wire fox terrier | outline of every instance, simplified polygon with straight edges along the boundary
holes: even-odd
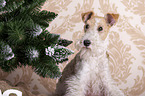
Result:
[[[84,23],[85,23],[84,28],[85,33],[81,40],[80,40],[76,43],[76,47],[81,50],[78,53],[75,57],[65,68],[62,74],[62,77],[60,78],[56,88],[56,96],[124,96],[124,94],[114,83],[109,72],[108,59],[107,50],[107,46],[109,41],[108,39],[109,31],[110,27],[114,25],[117,21],[119,14],[111,14],[109,13],[104,16],[106,17],[101,17],[97,16],[92,12],[82,13],[82,19]]]

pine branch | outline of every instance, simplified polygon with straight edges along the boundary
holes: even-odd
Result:
[[[74,41],[70,41],[65,39],[61,39],[58,41],[58,45],[65,46],[66,47],[72,43]]]
[[[32,14],[36,12],[39,12],[42,6],[45,2],[47,0],[23,0],[26,2],[21,6],[27,7],[27,12]]]
[[[33,65],[33,69],[34,68],[36,73],[43,77],[48,77],[53,78],[60,77],[61,73],[58,67],[58,66],[55,65],[55,60],[50,57],[46,57],[46,56],[42,58],[41,59],[41,60],[43,63],[38,62],[40,63],[36,63]]]
[[[49,23],[55,19],[57,15],[53,12],[44,11],[40,11],[41,5],[47,0],[20,0],[19,2],[16,0],[6,0],[6,5],[1,5],[3,6],[0,10],[0,62],[0,66],[3,70],[8,72],[12,71],[19,66],[19,67],[28,65],[33,67],[35,70],[35,72],[44,77],[50,77],[52,78],[59,77],[61,73],[57,65],[58,64],[63,62],[67,60],[69,55],[73,54],[73,52],[65,47],[72,43],[72,41],[69,41],[64,39],[60,39],[60,35],[54,34],[52,34],[45,29],[49,26]]]
[[[38,12],[34,12],[32,15],[33,21],[38,24],[46,28],[47,27],[48,27],[50,22],[55,18],[56,18],[57,14],[56,14],[53,12],[49,12],[42,10],[44,11]],[[41,21],[40,19],[41,17]]]
[[[0,66],[3,70],[8,72],[15,69],[17,66],[15,63],[15,58],[12,57],[14,57],[14,53],[12,52],[12,48],[3,41],[0,41]]]
[[[4,4],[2,5],[4,6],[0,7],[0,12],[12,12],[13,11],[23,4],[25,2],[22,0],[1,0],[0,4]]]

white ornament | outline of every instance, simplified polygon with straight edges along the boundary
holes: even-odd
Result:
[[[54,51],[55,53],[54,48],[50,47],[47,48],[45,48],[46,55],[52,56],[53,54],[54,56]]]
[[[0,96],[10,96],[11,93],[12,95],[12,93],[16,95],[17,96],[22,96],[22,92],[18,90],[13,89],[9,89],[3,92],[3,95],[0,88]]]

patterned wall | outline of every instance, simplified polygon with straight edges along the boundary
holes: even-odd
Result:
[[[48,0],[44,5],[42,9],[43,10],[53,11],[54,12],[58,14],[58,17],[54,20],[51,23],[48,29],[50,32],[54,33],[59,34],[64,38],[70,40],[75,41],[82,36],[83,32],[83,23],[81,20],[81,13],[92,10],[98,15],[101,16],[109,12],[114,13],[119,13],[120,15],[119,19],[116,25],[111,29],[109,50],[110,60],[110,67],[112,75],[112,76],[117,83],[120,89],[122,89],[127,96],[145,96],[145,5],[145,0]],[[23,87],[26,88],[35,94],[43,93],[44,94],[49,94],[55,90],[57,79],[42,78],[35,74],[31,68],[27,66],[26,68],[19,68],[14,72],[8,74],[1,71],[0,72],[0,78],[9,80],[13,85],[19,85],[20,81],[24,83]],[[75,48],[74,43],[69,46],[69,49],[71,49],[75,51],[74,55],[70,56],[69,60],[71,60],[77,52]],[[60,69],[63,70],[63,69],[68,62],[63,63],[65,64],[60,65]]]

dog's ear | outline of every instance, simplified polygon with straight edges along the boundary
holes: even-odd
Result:
[[[113,14],[107,13],[105,17],[105,19],[108,25],[113,26],[117,21],[119,17],[119,14]]]
[[[83,13],[81,14],[83,22],[87,22],[87,20],[89,20],[93,15],[94,17],[94,13],[91,11],[89,12]]]

